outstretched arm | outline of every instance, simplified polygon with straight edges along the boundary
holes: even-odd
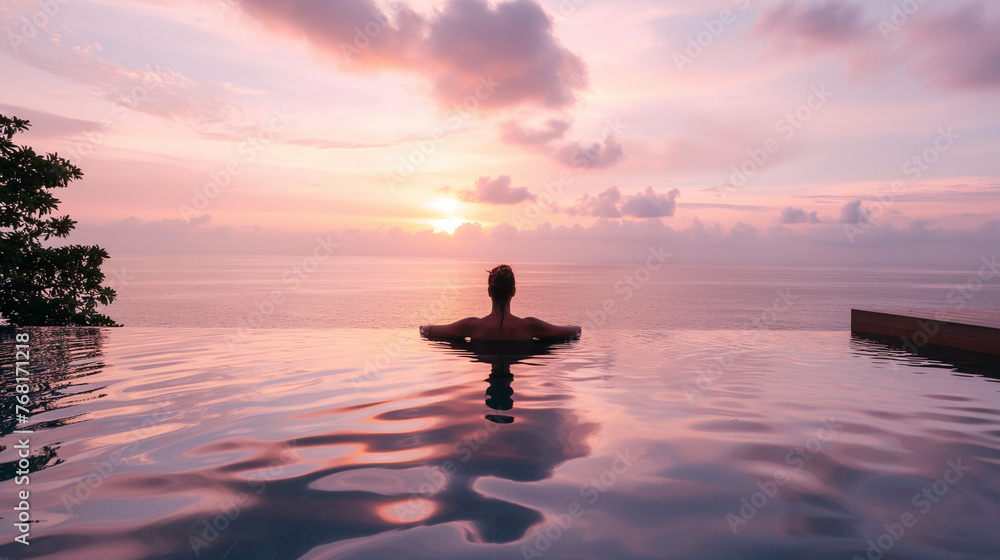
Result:
[[[420,326],[420,333],[425,336],[445,338],[464,338],[469,335],[471,324],[476,318],[470,317],[445,325],[426,325]]]
[[[555,325],[533,317],[529,317],[525,319],[530,323],[533,336],[540,339],[553,339],[578,338],[582,332],[581,326],[563,326]]]

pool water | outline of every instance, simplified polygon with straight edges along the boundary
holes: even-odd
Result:
[[[124,328],[120,329],[30,329],[34,409],[29,424],[16,426],[13,414],[13,338],[3,334],[6,351],[0,465],[0,557],[78,560],[171,559],[483,558],[885,559],[1000,558],[1000,365],[915,356],[839,332],[761,331],[593,331],[577,341],[545,347],[480,348],[422,340],[414,330],[258,330],[238,336],[225,329]],[[33,429],[30,484],[16,485],[16,428]],[[16,492],[30,488],[30,546],[14,543]]]

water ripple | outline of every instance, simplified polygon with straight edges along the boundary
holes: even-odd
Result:
[[[419,558],[525,558],[525,551],[565,558],[846,558],[868,555],[869,541],[887,544],[886,558],[997,558],[1000,546],[993,524],[1000,516],[1000,405],[996,367],[907,354],[838,332],[762,332],[751,346],[733,331],[597,331],[577,342],[549,347],[493,348],[425,342],[410,331],[322,330],[259,330],[230,350],[224,329],[32,329],[37,408],[32,418],[32,546],[0,544],[0,554],[12,558],[128,560],[385,558],[402,554]],[[14,496],[13,425],[9,409],[1,420],[6,461],[0,465],[2,495]],[[885,532],[907,514],[915,522],[898,537]],[[384,354],[387,339],[398,342],[401,350],[371,367]],[[0,529],[9,544],[16,530],[7,522]],[[4,403],[12,402],[6,377]]]

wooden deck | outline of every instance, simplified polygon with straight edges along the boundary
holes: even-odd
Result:
[[[1000,310],[903,309],[873,310],[851,309],[851,329],[853,333],[893,340],[907,350],[916,351],[929,345],[941,348],[952,348],[1000,356]]]

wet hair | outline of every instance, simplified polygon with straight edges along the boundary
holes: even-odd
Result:
[[[494,302],[504,303],[513,297],[515,289],[515,280],[513,271],[511,267],[505,264],[501,264],[489,271],[488,285],[491,297]],[[504,317],[502,308],[500,326],[502,327]]]

